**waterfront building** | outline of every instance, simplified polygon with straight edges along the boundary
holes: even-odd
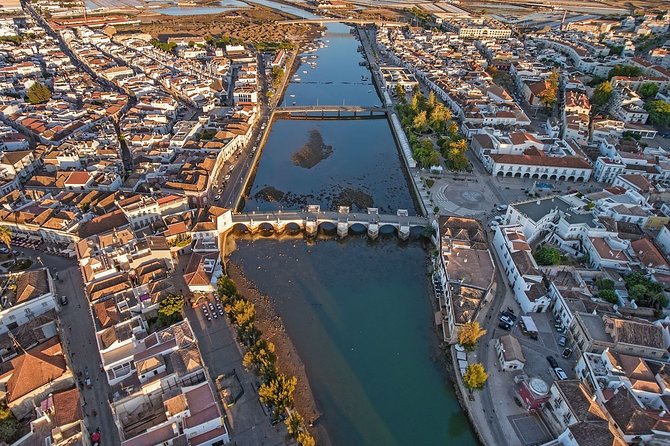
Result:
[[[441,321],[444,339],[448,342],[456,342],[457,330],[462,324],[476,320],[479,311],[484,304],[492,298],[491,290],[495,276],[495,266],[487,245],[487,238],[485,230],[477,220],[463,217],[449,217],[441,216],[438,220],[438,238],[440,242],[440,254],[434,275],[441,285],[442,293],[440,293]]]

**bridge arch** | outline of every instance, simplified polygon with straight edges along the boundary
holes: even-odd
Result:
[[[296,234],[302,231],[301,225],[295,222],[289,222],[284,226],[284,231],[289,234]]]
[[[337,230],[337,223],[328,221],[323,221],[319,223],[318,228],[318,232],[327,234],[331,234],[336,232]]]
[[[398,230],[396,226],[392,224],[383,224],[379,226],[379,233],[382,235],[392,235],[396,234]]]
[[[251,232],[247,225],[244,223],[235,223],[232,228],[233,233],[240,234],[246,234]]]
[[[257,230],[264,234],[270,234],[275,232],[275,227],[272,223],[268,222],[263,222],[258,225]]]
[[[367,229],[365,225],[361,223],[354,223],[350,225],[349,226],[349,232],[355,234],[362,234],[366,233]]]

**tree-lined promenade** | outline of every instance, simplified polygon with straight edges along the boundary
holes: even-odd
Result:
[[[465,155],[468,148],[467,141],[458,132],[458,124],[452,120],[452,113],[445,105],[438,100],[434,92],[430,92],[427,98],[417,90],[407,102],[405,91],[399,85],[396,89],[396,95],[400,98],[399,103],[396,107],[401,123],[410,143],[413,157],[421,166],[426,168],[439,165],[441,156],[443,157],[448,167],[453,170],[465,170],[470,165]]]
[[[315,440],[305,427],[303,418],[293,407],[293,396],[298,378],[280,373],[277,366],[277,358],[274,344],[266,339],[255,323],[256,312],[254,304],[239,293],[234,282],[226,276],[221,276],[217,283],[217,293],[223,305],[226,313],[231,323],[237,331],[238,340],[246,350],[243,360],[244,367],[255,371],[261,381],[259,395],[261,402],[271,408],[273,420],[278,421],[283,417],[289,433],[301,446],[315,446]]]

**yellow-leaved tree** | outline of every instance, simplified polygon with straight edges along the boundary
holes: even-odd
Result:
[[[488,375],[481,363],[475,363],[469,365],[466,369],[465,373],[463,377],[465,386],[469,389],[475,390],[479,390],[483,388],[488,378]]]
[[[476,346],[479,339],[486,334],[486,330],[481,327],[478,321],[471,321],[473,322],[468,322],[462,325],[458,332],[458,340],[459,344],[463,345],[466,349],[473,350]]]

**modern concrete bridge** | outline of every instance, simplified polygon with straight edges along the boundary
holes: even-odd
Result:
[[[357,106],[335,105],[317,105],[313,106],[303,105],[297,105],[295,106],[282,106],[275,109],[275,114],[285,114],[295,118],[335,118],[350,117],[354,118],[371,117],[385,117],[387,112],[386,108],[379,106]],[[326,113],[337,113],[337,115],[326,115]]]
[[[377,238],[381,227],[388,226],[395,228],[399,237],[404,240],[408,238],[412,227],[426,228],[431,224],[427,218],[418,216],[409,216],[407,210],[399,209],[395,215],[380,214],[377,208],[368,208],[366,213],[357,213],[351,212],[349,207],[339,207],[338,212],[321,211],[319,205],[309,205],[305,210],[297,211],[255,212],[233,214],[230,229],[240,225],[252,233],[264,229],[273,230],[278,233],[282,233],[290,226],[305,231],[307,235],[312,236],[316,235],[321,224],[328,223],[336,226],[338,236],[342,238],[347,236],[351,227],[355,225],[361,225],[366,228],[368,236],[373,239]]]

